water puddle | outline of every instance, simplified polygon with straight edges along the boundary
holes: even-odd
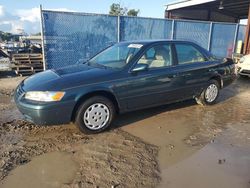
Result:
[[[187,188],[201,187],[206,188],[222,188],[220,187],[234,188],[238,187],[245,188],[250,188],[250,152],[249,147],[236,147],[229,143],[225,143],[222,138],[212,143],[207,145],[196,153],[190,157],[168,168],[162,169],[162,178],[163,180],[160,187],[165,188],[165,187],[172,188],[186,187]]]
[[[12,97],[8,96],[9,95],[0,94],[0,123],[2,123],[10,121],[14,119],[22,119],[23,117],[21,113],[20,113],[15,105],[13,100]]]
[[[135,112],[133,114],[123,115],[117,125],[122,127],[122,129],[160,148],[158,158],[162,175],[162,182],[160,187],[171,187],[175,188],[182,187],[229,187],[250,187],[250,150],[250,146],[243,143],[250,143],[250,128],[245,130],[240,130],[241,127],[250,127],[250,99],[249,94],[250,90],[249,83],[244,80],[240,80],[231,86],[224,89],[221,93],[218,104],[211,106],[202,107],[191,102],[186,102],[153,109]],[[225,139],[229,136],[230,140]],[[121,125],[126,124],[126,126]]]
[[[194,147],[190,147],[182,141],[188,136],[192,134],[196,129],[195,124],[197,120],[191,119],[187,119],[186,115],[176,117],[176,112],[168,111],[170,112],[163,112],[151,117],[149,117],[123,127],[122,129],[128,132],[133,135],[134,135],[151,144],[158,146],[160,148],[158,156],[159,158],[160,167],[166,167],[186,158],[191,155],[197,150],[200,149],[200,146]],[[138,116],[142,115],[143,111],[141,112],[137,112],[132,115],[138,117]],[[148,110],[143,113],[150,113],[152,110]],[[161,110],[160,108],[156,110]],[[125,117],[122,118],[126,119]]]
[[[77,165],[72,159],[70,154],[62,152],[51,152],[53,153],[48,153],[34,158],[28,163],[24,165],[20,166],[13,170],[10,174],[6,179],[1,187],[6,188],[18,187],[29,188],[53,188],[62,187],[63,184],[68,184],[73,180],[77,170]]]

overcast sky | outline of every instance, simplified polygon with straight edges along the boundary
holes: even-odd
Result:
[[[170,2],[173,2],[173,0],[153,0],[148,1],[142,0],[122,0],[118,1],[112,0],[35,0],[23,0],[25,1],[17,0],[0,0],[0,30],[9,32],[16,33],[20,31],[20,29],[24,29],[25,32],[30,33],[35,33],[40,32],[40,14],[39,5],[41,4],[44,9],[50,9],[68,11],[74,11],[92,13],[105,13],[105,14],[109,12],[109,8],[112,3],[118,3],[131,9],[140,9],[140,16],[162,18],[164,18],[164,5]]]

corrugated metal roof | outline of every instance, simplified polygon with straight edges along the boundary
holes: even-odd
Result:
[[[246,19],[248,15],[250,0],[187,0],[183,1],[179,1],[166,5],[166,11],[170,11],[169,12],[177,10],[205,10],[214,11],[233,17],[237,19]]]
[[[186,7],[193,6],[206,3],[213,2],[217,0],[185,0],[183,1],[179,1],[167,4],[168,5],[164,5],[166,6],[166,10],[169,11],[169,10],[173,10]]]

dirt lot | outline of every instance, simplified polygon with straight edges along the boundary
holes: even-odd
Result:
[[[23,78],[0,78],[0,187],[78,187],[171,187],[175,188],[186,187],[221,188],[250,187],[250,79],[240,79],[230,86],[222,90],[218,103],[214,106],[204,107],[197,105],[192,101],[184,102],[122,115],[114,122],[114,128],[108,132],[95,135],[82,135],[73,124],[57,126],[40,127],[24,121],[14,105],[11,97],[13,90]]]

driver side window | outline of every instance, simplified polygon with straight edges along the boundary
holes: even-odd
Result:
[[[137,63],[140,64],[147,64],[149,68],[158,68],[170,66],[172,65],[172,56],[171,45],[158,45],[150,48],[144,53]]]

